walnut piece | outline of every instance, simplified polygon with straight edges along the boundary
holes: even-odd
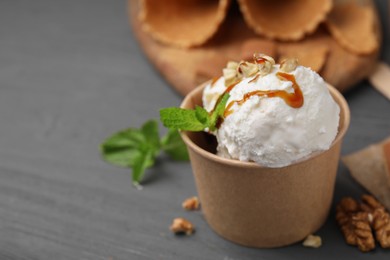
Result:
[[[384,208],[379,208],[374,211],[373,215],[373,219],[372,226],[375,231],[376,240],[378,241],[382,248],[390,248],[390,216],[388,212],[386,212]]]
[[[360,206],[362,210],[367,212],[372,213],[376,210],[374,209],[384,208],[384,206],[371,195],[366,194],[361,196],[362,204],[361,202]]]
[[[193,224],[189,221],[183,218],[175,218],[172,223],[170,227],[170,229],[173,233],[178,234],[182,234],[191,235],[195,230],[195,228]]]
[[[349,197],[347,197],[342,199],[338,206],[336,208],[336,219],[341,228],[341,230],[344,235],[347,244],[352,245],[356,245],[362,252],[366,252],[370,251],[375,248],[375,242],[369,220],[369,213],[367,212],[360,211],[360,207],[357,201]]]
[[[368,213],[366,212],[359,212],[353,215],[352,216],[351,221],[354,231],[355,236],[356,234],[356,243],[359,249],[363,252],[367,252],[373,250],[375,247],[375,240],[373,236],[371,227],[368,218]]]
[[[375,233],[376,240],[378,241],[382,248],[390,248],[390,215],[385,209],[383,205],[371,195],[364,195],[360,198],[362,199],[361,208],[366,212],[368,212],[369,216],[369,221]]]
[[[182,204],[182,207],[186,210],[190,210],[188,211],[194,210],[198,210],[200,205],[199,199],[195,196],[190,198],[189,198],[185,200]]]
[[[361,197],[362,203],[358,204],[357,201],[351,198],[343,198],[336,208],[336,219],[341,228],[347,243],[351,245],[357,245],[362,252],[368,252],[375,248],[375,238],[377,240],[382,248],[390,248],[390,215],[382,204],[371,195],[364,195]]]
[[[310,235],[303,241],[303,246],[308,247],[317,248],[321,247],[322,243],[322,240],[320,236]]]
[[[346,197],[341,200],[339,204],[336,208],[336,219],[339,225],[347,243],[347,244],[352,245],[357,245],[357,238],[354,232],[354,227],[352,224],[352,215],[357,212],[358,212],[359,208],[359,205],[357,201],[352,198],[348,197]]]

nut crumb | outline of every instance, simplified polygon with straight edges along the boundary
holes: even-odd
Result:
[[[273,65],[275,65],[275,60],[271,57],[264,54],[255,53],[253,56],[255,64],[257,64],[259,72],[260,75],[264,76],[268,74],[272,71]]]
[[[308,247],[314,248],[318,248],[321,247],[322,243],[322,240],[320,236],[313,235],[309,235],[303,242],[303,246]]]
[[[238,63],[233,61],[229,61],[226,66],[222,71],[223,71],[223,75],[225,79],[225,86],[229,86],[239,81],[242,77],[243,76],[238,73]]]
[[[298,60],[294,58],[295,59],[287,59],[283,60],[280,64],[280,70],[287,73],[294,71],[298,65]]]
[[[184,209],[189,211],[194,210],[198,210],[200,206],[200,203],[198,197],[194,196],[194,197],[189,198],[184,201],[183,200],[182,206]]]
[[[238,69],[238,73],[243,75],[245,78],[250,77],[256,74],[259,70],[258,66],[256,64],[244,61],[241,61],[239,64]]]
[[[173,233],[178,234],[183,234],[190,235],[194,233],[195,229],[194,225],[189,221],[183,218],[175,218],[172,223],[170,227],[170,229]]]

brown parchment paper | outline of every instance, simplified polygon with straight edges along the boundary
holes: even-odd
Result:
[[[371,145],[363,149],[349,155],[343,157],[342,159],[350,171],[351,175],[354,179],[371,193],[390,211],[390,187],[388,177],[386,171],[386,162],[384,156],[384,151],[382,146],[385,141],[380,143]],[[387,141],[390,141],[388,138]]]

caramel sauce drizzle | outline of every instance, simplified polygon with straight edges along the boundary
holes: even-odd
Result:
[[[261,64],[265,63],[266,59],[262,57],[254,57],[254,62],[257,64]]]
[[[278,97],[283,99],[286,103],[288,105],[294,108],[300,108],[303,104],[304,100],[302,92],[293,75],[281,72],[278,72],[276,75],[279,79],[292,82],[294,84],[292,85],[294,92],[292,93],[282,90],[258,90],[246,93],[243,98],[239,100],[231,101],[227,106],[224,113],[224,117],[226,117],[233,113],[231,109],[236,102],[238,105],[241,105],[247,101],[250,97],[255,96],[260,96],[258,97],[265,96],[271,98]],[[230,92],[234,87],[237,83],[232,85],[226,90],[224,94]]]
[[[223,96],[227,93],[231,93],[230,92],[237,84],[241,82],[241,80],[240,80],[236,82],[227,87],[225,91],[221,94],[216,102],[214,108],[208,113],[211,114],[212,114],[215,110],[218,105],[221,101]]]

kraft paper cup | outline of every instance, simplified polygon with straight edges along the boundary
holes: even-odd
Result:
[[[324,223],[328,215],[332,200],[342,140],[348,128],[350,120],[350,114],[348,106],[342,95],[333,87],[329,86],[330,92],[340,107],[340,123],[338,134],[329,150],[317,153],[306,159],[291,165],[279,168],[267,168],[254,163],[222,158],[215,155],[215,144],[209,136],[202,132],[182,132],[181,135],[188,148],[193,172],[205,219],[213,230],[222,237],[238,244],[251,247],[268,248],[285,246],[301,240],[308,235],[317,231]],[[188,94],[181,105],[182,108],[193,108],[197,105],[201,105],[201,97],[205,83]]]

